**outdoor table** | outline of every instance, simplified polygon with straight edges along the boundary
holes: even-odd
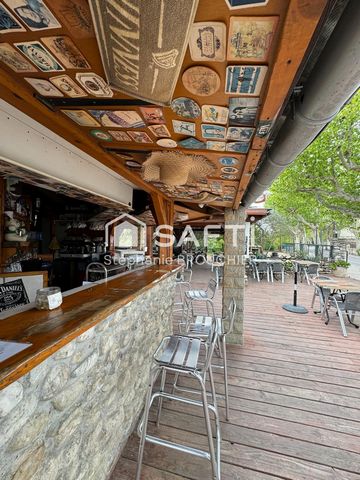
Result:
[[[280,259],[276,258],[272,259],[271,258],[267,258],[265,259],[253,259],[254,262],[261,263],[269,263],[267,264],[274,263],[282,263],[284,262]]]
[[[319,266],[319,262],[312,261],[308,260],[292,260],[292,262],[295,266],[296,269],[300,276],[300,280],[302,283],[303,279],[303,276],[305,276],[307,280],[307,278],[305,273],[308,266],[309,267],[310,265],[314,265],[314,264]]]
[[[292,260],[292,263],[295,263],[302,267],[305,267],[310,265],[315,264],[319,265],[319,262],[306,260]]]
[[[356,291],[360,290],[360,283],[352,281],[351,279],[341,278],[332,278],[327,280],[325,279],[318,279],[314,278],[311,282],[321,288],[328,288],[334,291],[339,291],[343,290],[350,291]]]
[[[339,292],[360,291],[360,284],[355,282],[350,279],[342,278],[332,278],[327,280],[325,279],[316,279],[316,278],[312,280],[313,285],[315,285],[320,288],[323,295],[323,289],[326,288],[330,290],[330,296],[332,296]],[[324,310],[322,313],[322,318],[324,315],[325,312],[328,320],[329,320],[329,315],[327,310],[324,306]]]

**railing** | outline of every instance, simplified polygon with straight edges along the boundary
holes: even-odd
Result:
[[[302,258],[306,258],[310,260],[322,260],[324,261],[341,259],[347,261],[348,259],[348,252],[346,249],[339,246],[318,244],[287,243],[281,244],[281,250],[287,253],[292,256],[298,256]]]

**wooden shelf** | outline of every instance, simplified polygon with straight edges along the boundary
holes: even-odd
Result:
[[[4,248],[16,248],[23,247],[23,248],[31,246],[34,242],[26,241],[20,242],[22,241],[4,241],[2,245],[3,245]]]

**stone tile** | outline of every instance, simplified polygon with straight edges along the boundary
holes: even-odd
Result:
[[[0,419],[5,416],[15,408],[18,403],[22,400],[23,396],[23,387],[20,382],[15,382],[10,385],[4,389],[0,391]]]

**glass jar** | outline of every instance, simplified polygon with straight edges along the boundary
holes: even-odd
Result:
[[[51,310],[59,307],[62,303],[62,298],[61,289],[58,287],[48,287],[37,290],[35,302],[35,307],[39,310]]]

